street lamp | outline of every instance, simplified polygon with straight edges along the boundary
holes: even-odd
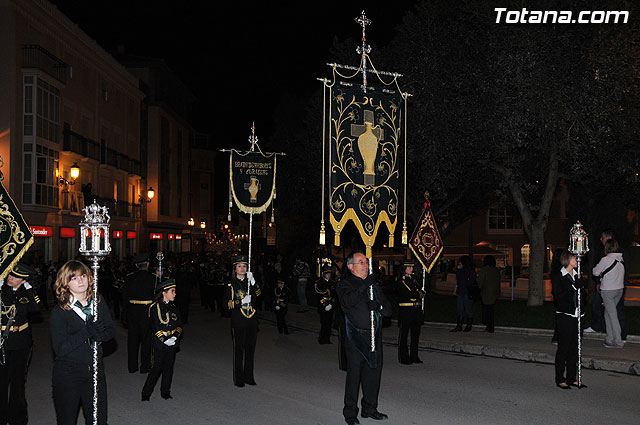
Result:
[[[193,217],[190,217],[188,220],[187,224],[192,227],[195,225],[195,221]]]
[[[154,197],[155,196],[155,192],[153,188],[151,187],[149,187],[147,191],[147,197],[142,196],[142,194],[139,198],[139,201],[142,203],[150,203]]]
[[[205,229],[206,227],[206,223],[205,221],[201,221],[200,226],[201,229]]]
[[[80,168],[77,163],[78,162],[74,162],[70,169],[70,174],[71,180],[67,180],[66,178],[62,177],[60,177],[58,181],[59,185],[74,185],[80,173]]]

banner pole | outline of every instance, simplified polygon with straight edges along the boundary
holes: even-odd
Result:
[[[371,352],[376,352],[375,335],[375,322],[374,311],[372,310],[370,311],[371,329]],[[372,256],[369,259],[369,274],[372,275],[373,273],[373,261]],[[374,300],[373,286],[371,285],[369,289],[369,294],[370,300]]]
[[[422,272],[423,270],[422,276],[423,280],[422,285],[422,289],[423,293],[425,293],[426,281],[426,270],[423,265]],[[422,299],[422,311],[424,315],[424,312],[425,296],[423,296]]]
[[[254,214],[250,213],[249,228],[249,238],[248,259],[248,271],[251,271],[251,261],[252,245],[253,215]]]

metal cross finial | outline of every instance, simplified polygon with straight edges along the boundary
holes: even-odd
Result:
[[[367,70],[366,55],[371,52],[371,47],[366,44],[366,26],[371,24],[373,22],[366,17],[364,9],[360,14],[355,20],[362,28],[362,46],[358,46],[356,50],[358,54],[361,54],[361,64],[363,79],[363,84],[362,88],[366,94],[367,78]]]
[[[255,135],[255,122],[252,122],[252,126],[251,128],[252,134],[250,135],[248,140],[251,144],[251,149],[250,149],[253,153],[256,143],[257,145],[258,139]]]

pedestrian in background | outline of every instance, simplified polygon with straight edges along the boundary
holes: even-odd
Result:
[[[496,266],[496,260],[492,255],[486,255],[483,260],[484,266],[479,270],[477,278],[478,286],[480,288],[482,301],[482,320],[486,327],[484,331],[493,333],[495,325],[495,303],[500,294],[500,284],[501,280],[500,271]]]
[[[58,272],[55,285],[56,296],[58,303],[52,310],[50,320],[50,329],[55,360],[53,371],[53,395],[58,425],[76,424],[79,407],[82,406],[86,424],[93,424],[93,343],[98,342],[98,424],[107,425],[107,388],[101,343],[112,339],[115,334],[115,328],[112,322],[108,306],[105,301],[95,293],[92,272],[86,265],[76,260],[71,260],[63,265]],[[94,296],[98,297],[97,307],[98,313],[97,321],[93,322],[92,311],[92,304]]]
[[[456,271],[457,306],[457,322],[456,327],[450,331],[455,332],[461,331],[468,332],[472,330],[473,320],[473,309],[472,288],[476,283],[476,273],[471,260],[470,256],[462,256],[459,260]],[[463,331],[462,326],[466,322],[466,326]]]
[[[560,273],[552,274],[552,292],[556,313],[556,323],[558,335],[558,344],[555,359],[555,384],[562,389],[568,389],[572,386],[578,386],[577,377],[578,345],[578,291],[584,291],[584,284],[577,271],[577,258],[566,249],[561,254],[560,262],[562,266]],[[582,298],[583,305],[585,298],[583,293]],[[581,316],[585,316],[581,309]]]
[[[614,239],[609,239],[605,242],[604,249],[605,255],[593,269],[593,275],[598,276],[600,282],[596,287],[596,291],[600,292],[605,308],[604,314],[606,329],[606,335],[604,343],[604,347],[609,348],[622,348],[623,344],[621,333],[621,329],[617,313],[617,305],[623,294],[625,270],[625,266],[618,242]]]
[[[19,263],[9,273],[6,282],[0,279],[0,296],[2,307],[1,315],[0,352],[0,424],[28,424],[28,413],[25,389],[28,367],[33,345],[32,331],[29,322],[29,313],[38,312],[42,304],[28,280],[36,271],[25,264]],[[46,288],[46,283],[41,282]]]
[[[141,401],[149,401],[151,395],[160,376],[162,376],[161,385],[161,398],[166,399],[172,399],[170,392],[176,355],[183,330],[183,326],[178,309],[174,303],[176,296],[176,281],[173,277],[162,282],[156,290],[157,294],[154,302],[149,309],[149,315],[153,336],[153,365],[146,379],[141,396]]]
[[[331,344],[331,330],[334,316],[336,299],[335,296],[335,284],[332,278],[332,269],[331,265],[323,265],[321,271],[321,277],[315,282],[314,289],[318,299],[318,305],[317,310],[320,317],[320,322],[321,326],[318,340],[319,344]]]
[[[306,291],[308,280],[310,276],[310,269],[308,264],[299,257],[296,257],[295,264],[292,271],[292,275],[297,279],[297,293],[299,301],[300,306],[299,313],[304,313],[308,311],[308,305],[306,295]]]
[[[274,291],[273,305],[273,309],[275,313],[277,324],[277,329],[280,334],[284,333],[286,335],[290,333],[286,322],[286,315],[288,311],[288,305],[290,301],[291,291],[285,285],[284,279],[278,277],[277,282],[277,286]]]

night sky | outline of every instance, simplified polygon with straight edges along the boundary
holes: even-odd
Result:
[[[304,107],[308,96],[321,86],[315,78],[330,75],[325,63],[336,60],[331,55],[333,39],[353,38],[354,44],[359,43],[360,29],[354,21],[363,8],[373,23],[366,31],[369,44],[382,46],[390,40],[396,27],[413,2],[406,0],[397,0],[392,3],[367,1],[349,2],[335,0],[318,2],[290,1],[177,1],[173,0],[141,1],[120,1],[53,0],[57,7],[109,52],[114,53],[121,47],[128,54],[164,59],[198,98],[198,105],[194,119],[196,130],[210,133],[221,147],[246,147],[251,123],[254,119],[262,148],[277,151],[277,143],[270,143],[268,139],[274,129],[273,110],[284,94],[295,95]],[[354,50],[352,65],[357,65],[359,59]]]

